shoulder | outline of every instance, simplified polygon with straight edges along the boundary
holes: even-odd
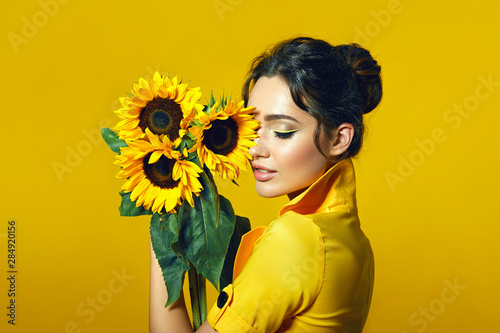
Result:
[[[296,277],[307,270],[307,274],[302,274],[303,278],[307,275],[307,279],[302,279],[301,283],[307,282],[312,289],[312,293],[318,292],[321,284],[324,272],[325,256],[325,241],[320,228],[316,225],[311,217],[298,214],[294,212],[288,212],[272,222],[261,237],[257,240],[251,257],[264,259],[268,263],[272,262],[274,267],[279,267],[281,284],[284,280],[297,281],[299,280],[289,276]]]
[[[311,217],[298,214],[294,212],[288,212],[270,223],[263,235],[257,240],[256,245],[260,245],[262,243],[270,243],[292,251],[295,253],[300,253],[304,255],[310,255],[314,252],[321,251],[322,244],[324,243],[323,236],[320,228],[316,225]]]
[[[363,251],[370,247],[369,241],[368,239],[361,229],[360,221],[357,214],[344,211],[336,211],[316,215],[314,221],[315,224],[320,228],[326,243],[332,243],[331,247],[338,250],[342,249],[354,252]]]
[[[331,281],[359,281],[361,276],[368,276],[373,273],[373,254],[370,242],[360,227],[359,217],[355,214],[344,212],[328,212],[330,213],[320,214],[315,218],[315,222],[321,229],[324,236],[325,254],[325,262],[327,262],[325,274],[331,288],[347,288],[346,283],[334,283]],[[341,277],[337,272],[342,272]]]
[[[281,216],[277,219],[270,223],[265,233],[269,233],[273,235],[273,237],[280,238],[284,238],[298,240],[306,240],[311,237],[315,238],[321,236],[321,231],[320,227],[316,225],[312,217],[303,215],[290,211]]]
[[[296,213],[287,213],[271,223],[256,241],[250,256],[232,285],[234,289],[234,300],[231,305],[233,311],[243,317],[246,322],[255,322],[257,327],[261,328],[271,324],[272,329],[259,329],[259,331],[276,331],[284,320],[303,311],[315,301],[320,292],[324,276],[325,250],[323,238],[318,228],[310,218]],[[256,313],[250,314],[255,309]]]

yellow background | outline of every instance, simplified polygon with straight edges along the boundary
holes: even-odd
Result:
[[[150,78],[155,70],[181,76],[193,86],[201,86],[205,97],[230,92],[237,96],[250,61],[267,46],[285,38],[303,34],[326,39],[334,44],[357,41],[369,49],[382,66],[385,94],[380,107],[366,118],[368,130],[365,146],[356,162],[359,208],[363,229],[372,242],[376,258],[376,280],[371,310],[365,333],[455,332],[498,332],[500,307],[499,182],[497,171],[500,166],[498,124],[500,120],[500,6],[497,0],[459,1],[402,0],[324,1],[208,0],[196,1],[83,1],[27,0],[3,2],[0,24],[2,104],[0,214],[0,300],[2,332],[148,332],[148,217],[125,218],[118,215],[120,185],[113,154],[98,136],[98,126],[113,126],[119,120],[112,111],[118,107],[118,98],[128,92],[139,77]],[[261,199],[253,191],[253,176],[247,172],[240,180],[240,188],[219,180],[220,191],[230,198],[238,214],[250,217],[253,226],[268,225],[286,199]],[[17,221],[17,325],[7,325],[7,224],[10,218]],[[216,295],[212,288],[209,301],[210,308]]]

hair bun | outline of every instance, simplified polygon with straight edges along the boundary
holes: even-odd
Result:
[[[379,103],[382,97],[382,92],[381,69],[376,60],[374,60],[369,51],[357,44],[354,43],[350,44],[339,45],[335,47],[344,57],[347,63],[349,64],[356,76],[356,81],[364,103],[364,114],[368,113],[374,109]]]

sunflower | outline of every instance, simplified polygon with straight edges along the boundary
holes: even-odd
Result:
[[[192,151],[196,150],[201,163],[205,165],[213,172],[217,172],[222,178],[232,180],[238,177],[240,170],[246,171],[248,160],[251,159],[248,149],[256,144],[252,141],[257,137],[256,130],[258,127],[258,122],[252,118],[253,107],[243,108],[244,101],[238,102],[235,100],[230,100],[227,104],[223,101],[207,108],[207,110],[199,112],[196,117],[194,123],[196,125],[189,129],[190,133],[197,138],[197,142],[191,150]]]
[[[185,198],[194,208],[193,194],[198,196],[203,187],[198,179],[201,168],[191,161],[182,159],[182,154],[174,149],[174,143],[165,135],[158,137],[147,128],[145,138],[126,142],[130,145],[121,149],[121,154],[117,156],[116,164],[122,167],[121,171],[117,174],[117,178],[126,178],[127,182],[122,187],[125,193],[132,192],[130,197],[132,201],[136,201],[136,207],[142,206],[146,209],[160,213],[167,212],[174,213],[176,208]]]
[[[182,137],[188,126],[190,118],[195,115],[197,110],[201,110],[203,106],[197,103],[201,96],[200,88],[188,88],[186,84],[178,83],[177,76],[172,79],[163,76],[156,71],[152,79],[147,80],[140,78],[139,83],[134,85],[131,94],[127,97],[120,98],[122,108],[114,112],[123,120],[116,125],[115,130],[119,130],[119,137],[122,139],[134,139],[144,134],[147,127],[153,133],[159,135],[167,135],[171,141],[175,141],[177,138]]]

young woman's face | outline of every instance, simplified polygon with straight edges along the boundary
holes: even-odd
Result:
[[[317,126],[317,122],[315,118],[299,108],[293,101],[287,84],[279,77],[260,77],[256,83],[249,97],[248,105],[256,107],[254,118],[260,121],[259,136],[255,141],[257,145],[249,149],[253,158],[252,165],[256,182],[256,189],[258,194],[264,197],[274,197],[286,194],[292,199],[303,191],[321,176],[332,163],[319,152],[314,142],[314,138]],[[320,144],[322,151],[328,154],[331,142],[323,132],[320,138]]]

